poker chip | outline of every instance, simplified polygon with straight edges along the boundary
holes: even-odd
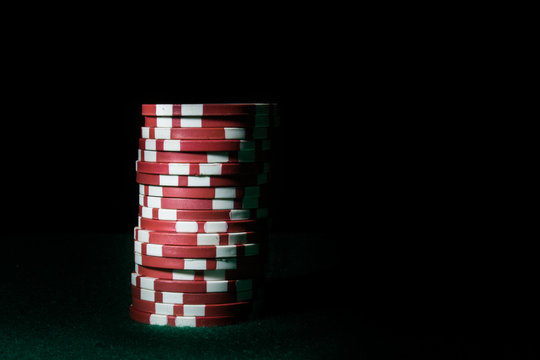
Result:
[[[179,220],[191,220],[195,221],[200,220],[237,220],[258,219],[267,218],[269,213],[267,208],[249,209],[216,210],[184,210],[172,209],[152,208],[143,206],[139,206],[139,216],[147,219],[166,220],[170,220],[174,221]]]
[[[136,161],[136,171],[143,173],[173,175],[198,175],[196,176],[204,175],[211,176],[248,174],[259,173],[268,173],[270,169],[269,163],[191,163],[165,163]]]
[[[238,245],[250,243],[256,243],[261,241],[260,233],[258,232],[204,233],[183,233],[156,231],[134,227],[134,239],[141,242],[146,243],[169,245],[203,246],[234,245]]]
[[[191,198],[214,199],[231,199],[249,197],[259,197],[263,193],[265,193],[265,186],[250,186],[228,187],[212,187],[198,188],[162,186],[153,186],[141,184],[139,186],[139,194],[143,195],[163,197]]]
[[[141,311],[133,305],[130,308],[130,318],[135,321],[151,325],[182,327],[202,327],[223,326],[237,323],[241,319],[236,316],[222,316],[200,317],[177,316],[169,315],[163,315]]]
[[[176,221],[158,220],[143,218],[139,217],[139,227],[150,230],[163,231],[182,233],[207,233],[246,232],[259,230],[262,224],[259,220],[249,219],[251,220],[235,220],[213,221]]]
[[[144,126],[147,127],[183,128],[209,128],[242,127],[269,127],[272,122],[271,118],[267,115],[261,115],[259,116],[248,116],[220,117],[216,116],[212,117],[196,117],[192,116],[188,117],[168,117],[162,116],[158,117],[152,116],[146,116],[144,119]]]
[[[132,302],[130,316],[134,321],[147,324],[184,327],[220,326],[248,320],[253,314],[255,294],[261,294],[259,287],[263,285],[263,257],[266,246],[269,215],[269,192],[272,136],[278,123],[277,105],[269,103],[251,103],[221,104],[142,104],[143,125],[140,130],[137,160],[135,164],[135,180],[139,188],[139,212],[133,236],[133,251],[134,271],[131,275]]]
[[[188,163],[226,163],[230,162],[234,163],[255,162],[262,162],[269,161],[269,152],[267,151],[246,150],[238,151],[220,151],[184,152],[143,150],[139,149],[138,152],[138,161],[155,162]]]
[[[234,152],[267,151],[271,149],[271,140],[185,140],[163,139],[157,139],[141,138],[139,141],[139,149],[144,150],[162,151],[205,152]]]
[[[160,175],[137,172],[136,175],[136,181],[141,184],[163,186],[188,187],[223,187],[253,185],[259,185],[268,183],[268,176],[266,173],[253,175],[252,174],[229,176],[193,176],[171,175]]]
[[[235,245],[201,246],[188,246],[168,245],[144,243],[134,240],[134,246],[135,252],[145,255],[161,257],[188,258],[223,258],[249,256],[259,255],[259,245],[255,243]]]
[[[237,104],[142,104],[142,115],[149,116],[183,116],[187,117],[194,116],[253,116],[268,115],[273,113],[275,104],[266,103],[256,104],[239,103]]]
[[[140,193],[139,198],[139,205],[149,207],[165,209],[199,210],[219,210],[242,209],[254,209],[266,205],[266,202],[264,198],[256,197],[247,197],[234,199],[213,199],[181,198],[162,197],[142,195]]]
[[[226,304],[174,304],[164,303],[142,300],[136,298],[132,298],[133,304],[133,308],[145,312],[164,315],[205,317],[214,316],[236,316],[250,313],[253,307],[251,302],[239,302]]]
[[[253,280],[249,279],[239,280],[215,280],[211,281],[205,280],[176,280],[164,279],[142,276],[136,273],[131,273],[131,284],[142,289],[170,292],[216,293],[229,292],[235,292],[251,290],[253,287]]]
[[[153,256],[146,255],[136,252],[134,254],[134,260],[136,264],[144,266],[151,267],[170,269],[195,270],[230,270],[248,268],[254,267],[257,260],[258,260],[257,256],[253,256],[237,258],[201,258],[176,258]]]
[[[137,172],[136,175],[136,181],[141,184],[164,186],[187,187],[219,187],[251,185],[257,185],[266,184],[268,181],[268,176],[266,173],[253,175],[252,174],[228,176],[192,176],[170,175],[160,175]]]
[[[268,139],[268,128],[263,127],[247,128],[234,128],[230,127],[220,128],[174,128],[152,127],[141,127],[141,137],[144,139],[163,139],[194,140],[198,139],[203,140],[235,140],[258,139]]]
[[[196,293],[159,291],[144,289],[132,285],[132,296],[137,299],[155,302],[175,304],[217,304],[228,303],[241,302],[253,299],[253,293],[252,289],[244,291],[212,293]]]
[[[256,278],[259,274],[261,268],[249,269],[219,270],[192,270],[172,269],[156,268],[148,267],[137,264],[135,264],[135,273],[139,275],[163,279],[180,280],[203,281],[228,280],[249,279]]]

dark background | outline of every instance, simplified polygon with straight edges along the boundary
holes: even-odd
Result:
[[[177,70],[181,75],[162,76],[156,81],[144,81],[145,73],[132,77],[107,69],[89,71],[62,69],[58,74],[37,74],[38,78],[16,90],[19,96],[11,103],[6,103],[5,124],[3,131],[6,135],[5,175],[2,182],[10,190],[4,203],[14,208],[5,217],[9,230],[16,230],[17,215],[37,206],[50,209],[35,217],[25,230],[42,232],[71,231],[83,228],[89,231],[129,231],[135,218],[138,188],[135,184],[135,166],[140,128],[143,124],[140,104],[145,103],[185,103],[224,102],[279,102],[283,124],[274,131],[275,152],[273,159],[275,178],[273,196],[279,209],[275,215],[277,229],[287,231],[339,231],[344,225],[335,223],[340,213],[328,210],[345,204],[340,201],[349,201],[356,212],[360,205],[354,201],[360,192],[363,175],[353,171],[366,166],[366,159],[355,158],[362,145],[350,133],[350,124],[359,123],[360,110],[353,116],[341,109],[343,99],[328,96],[327,83],[302,73],[289,73],[277,68],[224,70],[202,65],[183,74],[182,67]],[[340,210],[344,217],[351,211]],[[333,221],[321,221],[326,216]]]
[[[344,37],[326,38],[323,30],[307,38],[296,32],[294,40],[267,30],[257,43],[229,42],[216,35],[211,46],[201,46],[191,53],[183,50],[193,44],[184,36],[182,45],[170,45],[169,51],[152,52],[143,38],[133,42],[122,40],[92,43],[90,34],[83,34],[84,46],[51,43],[44,38],[34,42],[32,56],[12,57],[13,65],[4,69],[2,108],[2,181],[4,214],[1,223],[4,236],[23,236],[25,241],[3,243],[6,271],[19,262],[30,264],[31,271],[46,268],[51,258],[70,266],[93,259],[84,246],[44,246],[40,239],[82,233],[130,233],[136,223],[137,199],[134,165],[137,154],[137,140],[142,123],[141,103],[279,102],[282,120],[274,141],[272,190],[273,232],[315,234],[313,245],[329,249],[312,260],[339,270],[334,301],[343,300],[359,312],[352,317],[390,328],[397,343],[407,343],[407,337],[419,334],[442,334],[449,340],[471,336],[485,348],[496,351],[502,342],[521,350],[532,346],[538,315],[535,292],[536,259],[513,214],[504,215],[506,198],[500,192],[506,173],[492,173],[491,165],[499,159],[500,143],[493,143],[480,116],[461,107],[470,100],[455,87],[446,68],[412,59],[409,48],[383,46],[368,37],[357,48],[367,50],[357,54]],[[362,296],[354,296],[344,285],[361,288]]]

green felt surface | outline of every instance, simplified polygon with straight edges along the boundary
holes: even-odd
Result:
[[[5,275],[0,288],[2,315],[0,319],[0,359],[421,359],[474,359],[486,354],[486,348],[500,354],[533,354],[536,350],[529,341],[501,343],[492,348],[492,340],[473,332],[467,336],[428,327],[411,331],[415,322],[392,324],[380,309],[370,315],[369,309],[359,306],[361,295],[347,290],[345,284],[357,289],[361,281],[330,282],[323,275],[336,267],[336,263],[318,261],[335,255],[330,250],[305,246],[314,239],[310,235],[282,234],[275,236],[269,250],[263,311],[258,319],[240,324],[215,328],[174,328],[145,325],[133,322],[127,314],[130,303],[130,273],[133,268],[131,234],[79,235],[4,237],[4,242],[14,244],[8,253],[17,255],[4,256],[1,269]],[[316,286],[323,283],[327,286],[323,291]],[[413,314],[405,319],[415,319]]]
[[[342,327],[326,315],[308,312],[290,315],[273,316],[257,321],[248,322],[244,324],[215,328],[174,328],[151,326],[135,323],[127,317],[127,307],[130,300],[115,301],[108,297],[109,305],[92,304],[91,308],[63,313],[64,306],[54,304],[46,309],[42,306],[34,310],[16,310],[3,322],[0,357],[4,359],[39,358],[94,359],[222,359],[249,358],[264,359],[333,358],[343,355],[345,347],[350,340],[345,336]]]
[[[105,235],[91,235],[13,238],[18,244],[28,244],[33,253],[31,257],[23,256],[10,258],[4,264],[10,275],[1,289],[1,303],[4,310],[0,323],[0,359],[64,358],[69,359],[229,359],[265,359],[332,358],[345,355],[347,351],[357,352],[353,333],[349,333],[346,324],[337,315],[341,310],[328,312],[324,309],[307,308],[291,303],[291,308],[265,313],[258,319],[241,324],[216,328],[174,328],[150,326],[133,322],[127,314],[131,300],[129,275],[133,268],[131,234]],[[29,249],[24,246],[15,246],[21,255]]]

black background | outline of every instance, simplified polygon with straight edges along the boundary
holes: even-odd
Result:
[[[330,210],[350,204],[354,212],[360,210],[356,199],[360,194],[365,173],[354,171],[366,166],[366,159],[359,159],[361,130],[356,128],[357,138],[350,131],[350,125],[360,123],[362,109],[358,107],[352,115],[341,109],[348,104],[326,87],[333,84],[320,79],[320,75],[306,70],[296,73],[266,63],[268,67],[254,68],[238,66],[232,69],[215,68],[210,64],[175,68],[177,75],[154,74],[158,79],[146,79],[154,75],[141,71],[131,74],[128,69],[84,69],[56,68],[51,72],[34,74],[36,78],[16,84],[15,95],[10,92],[10,102],[5,104],[5,175],[3,179],[7,191],[5,202],[11,209],[4,218],[10,232],[22,226],[28,231],[47,232],[70,231],[108,232],[129,231],[136,216],[137,188],[135,181],[135,161],[143,118],[140,113],[142,103],[265,102],[279,102],[283,126],[275,130],[275,151],[273,162],[275,175],[274,198],[279,210],[275,220],[278,231],[338,231],[345,225],[334,222],[341,216],[347,216],[351,210]],[[32,224],[18,223],[27,209],[44,209],[31,214]]]
[[[524,238],[512,233],[512,217],[500,223],[492,196],[497,188],[486,167],[498,150],[486,151],[486,140],[476,114],[456,111],[463,99],[440,67],[417,62],[404,49],[378,45],[373,38],[363,41],[356,49],[343,37],[326,38],[323,30],[305,38],[300,30],[291,39],[267,29],[257,40],[230,41],[217,35],[193,50],[190,36],[182,36],[177,43],[153,43],[144,38],[128,41],[120,36],[107,42],[93,41],[91,34],[82,34],[83,42],[50,43],[46,38],[35,40],[32,54],[15,58],[3,71],[2,124],[2,176],[3,202],[2,231],[11,234],[29,234],[131,232],[136,222],[137,194],[134,165],[141,122],[140,107],[141,103],[279,102],[282,119],[275,148],[273,173],[274,231],[312,233],[344,257],[333,258],[330,263],[342,266],[344,282],[363,283],[367,315],[406,332],[413,328],[436,329],[451,336],[480,333],[491,339],[502,334],[516,341],[528,341],[538,313],[533,295],[535,263]],[[23,244],[7,244],[5,251],[27,256],[30,250]],[[37,262],[44,254],[34,254]]]

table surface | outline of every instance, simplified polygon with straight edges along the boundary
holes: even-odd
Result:
[[[391,316],[381,317],[382,310],[371,314],[360,306],[362,294],[351,290],[362,289],[361,282],[351,282],[351,278],[333,282],[329,275],[338,262],[319,262],[333,255],[328,249],[319,250],[315,247],[305,247],[314,234],[273,234],[269,248],[263,312],[259,318],[241,324],[214,328],[176,328],[144,325],[131,321],[127,313],[130,303],[130,273],[133,268],[131,234],[63,234],[4,238],[5,243],[15,244],[6,253],[17,252],[12,256],[5,256],[1,266],[4,276],[0,290],[3,314],[0,320],[0,359],[46,358],[93,359],[337,359],[345,358],[374,359],[453,359],[465,355],[484,354],[487,344],[481,336],[464,337],[460,334],[440,332],[441,328],[413,332],[414,324],[397,326],[388,321]],[[509,354],[535,351],[528,342],[512,342],[502,350]],[[319,289],[321,283],[327,284],[327,291]]]

